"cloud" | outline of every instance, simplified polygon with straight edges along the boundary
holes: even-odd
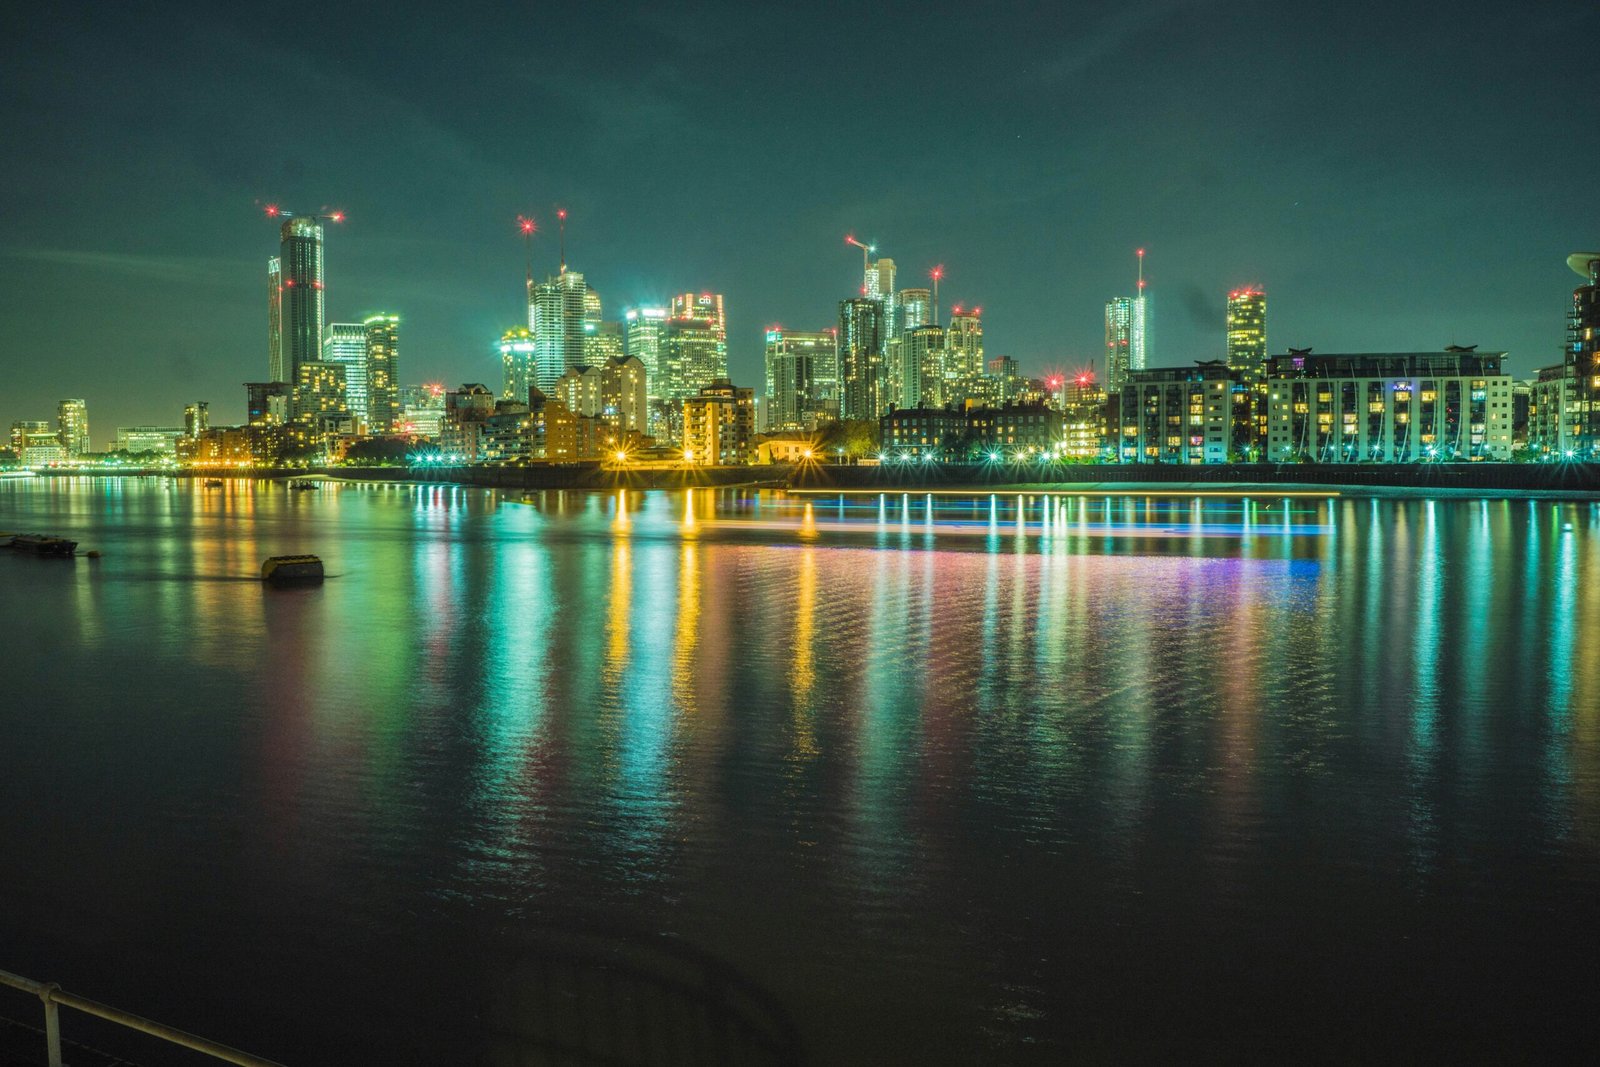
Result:
[[[0,256],[10,259],[80,269],[108,271],[138,277],[151,281],[170,282],[227,288],[235,286],[239,272],[252,270],[253,260],[237,258],[137,254],[95,250],[11,247],[0,249]]]
[[[1053,83],[1065,80],[1083,71],[1116,52],[1130,38],[1152,26],[1169,20],[1181,10],[1202,5],[1207,0],[1160,0],[1160,2],[1145,5],[1125,4],[1118,7],[1094,29],[1062,51],[1061,55],[1041,67],[1033,76],[1039,81]]]

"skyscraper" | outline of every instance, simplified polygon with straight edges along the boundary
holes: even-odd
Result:
[[[367,351],[367,330],[362,323],[329,323],[324,331],[321,359],[325,362],[342,364],[345,368],[346,406],[349,413],[364,423],[369,422]]]
[[[380,313],[364,318],[366,361],[367,420],[369,433],[390,434],[398,428],[400,412],[398,385],[398,315]]]
[[[944,339],[945,357],[945,377],[951,381],[970,383],[984,373],[984,356],[981,308],[964,309],[958,306],[953,309]]]
[[[1129,366],[1130,370],[1141,370],[1147,367],[1148,347],[1148,296],[1143,271],[1145,250],[1141,247],[1137,252],[1138,267],[1137,294],[1133,303],[1130,333],[1130,343]]]
[[[535,346],[532,331],[525,327],[514,327],[503,334],[495,349],[501,361],[503,370],[503,384],[501,399],[526,403],[529,396],[529,389],[534,380]]]
[[[722,370],[716,377],[725,377],[728,357],[727,340],[727,323],[723,295],[708,293],[695,294],[687,293],[672,297],[670,312],[672,319],[701,319],[710,322],[717,336],[717,359]],[[698,395],[698,385],[693,392]]]
[[[884,306],[883,329],[883,339],[886,347],[890,340],[898,336],[896,292],[895,285],[896,269],[893,259],[884,257],[873,262],[868,272],[868,297],[879,300]]]
[[[841,301],[837,350],[838,371],[840,380],[840,417],[847,420],[877,420],[885,408],[882,375],[884,309],[882,301],[865,297]]]
[[[628,310],[624,315],[625,331],[625,353],[640,359],[645,368],[648,398],[652,401],[661,399],[660,380],[665,323],[669,316],[667,309],[655,307],[641,307]]]
[[[674,315],[665,322],[659,377],[659,398],[672,401],[698,395],[701,390],[713,382],[727,377],[726,343],[724,330],[712,319],[692,316],[681,317]]]
[[[942,407],[946,402],[945,379],[945,347],[946,331],[940,326],[928,323],[912,328],[900,341],[903,367],[901,407]]]
[[[1266,294],[1261,288],[1245,287],[1228,293],[1226,326],[1227,362],[1230,370],[1243,373],[1259,374],[1267,359],[1266,320]]]
[[[834,334],[830,331],[804,332],[774,328],[766,331],[766,367],[767,425],[769,430],[807,430],[815,428],[822,410],[817,394],[816,373],[825,353],[831,357],[834,345]]]
[[[58,430],[57,437],[61,447],[67,456],[78,456],[92,451],[89,429],[86,401],[82,399],[63,399],[58,402]]]
[[[205,401],[198,401],[185,406],[184,423],[186,436],[192,440],[197,439],[209,429],[209,403]]]
[[[621,323],[608,321],[586,320],[584,326],[584,362],[591,365],[600,365],[613,358],[622,358],[625,353],[625,343]]]
[[[1105,304],[1105,360],[1107,371],[1107,388],[1109,393],[1118,394],[1127,382],[1131,359],[1132,332],[1135,300],[1125,297],[1116,297]]]
[[[282,345],[282,286],[281,261],[277,256],[268,259],[268,274],[267,279],[269,324],[269,380],[277,382],[286,382]]]
[[[896,306],[893,321],[895,336],[902,337],[917,327],[928,324],[932,321],[932,303],[931,290],[924,288],[907,288],[899,291],[895,299]]]
[[[582,273],[565,271],[534,287],[534,302],[530,310],[530,327],[534,336],[535,352],[534,380],[537,388],[552,395],[556,385],[567,368],[584,363],[584,328],[588,289]]]
[[[288,376],[285,380],[299,383],[299,367],[302,362],[319,362],[325,321],[324,300],[323,225],[314,217],[290,217],[281,226],[279,316],[282,369]]]
[[[1569,394],[1576,408],[1575,417],[1562,419],[1564,423],[1575,426],[1573,444],[1576,452],[1585,459],[1600,459],[1600,252],[1575,253],[1568,258],[1568,266],[1586,280],[1574,290],[1565,357],[1566,373],[1570,383]]]

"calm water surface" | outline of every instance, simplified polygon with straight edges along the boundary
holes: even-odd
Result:
[[[67,563],[0,554],[0,858],[0,964],[296,1064],[536,1062],[623,1039],[659,1058],[701,1059],[722,1009],[814,1063],[1412,1055],[1538,1058],[1591,1031],[1600,857],[1600,508],[1590,503],[1101,497],[799,497],[741,492],[514,495],[444,487],[332,487],[296,494],[275,483],[41,479],[0,484],[0,528],[63,533],[106,555]],[[317,551],[335,576],[319,588],[271,591],[252,579],[266,555]],[[37,1007],[8,996],[0,1013],[33,1019]]]

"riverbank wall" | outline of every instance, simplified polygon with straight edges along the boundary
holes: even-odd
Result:
[[[1480,463],[1391,465],[1233,464],[1222,465],[976,464],[898,463],[879,465],[798,464],[732,467],[612,468],[593,463],[549,465],[278,468],[240,469],[219,476],[256,479],[325,478],[366,482],[406,482],[466,485],[500,489],[597,491],[737,487],[859,491],[993,491],[1024,489],[1088,492],[1184,491],[1245,493],[1262,490],[1323,490],[1350,495],[1397,496],[1497,496],[1530,495],[1600,499],[1600,464],[1557,463],[1545,464]],[[219,477],[217,471],[122,471],[89,474],[93,476]],[[73,473],[66,470],[47,472],[60,477]]]

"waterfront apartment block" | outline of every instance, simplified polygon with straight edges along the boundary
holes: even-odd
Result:
[[[1248,442],[1236,440],[1232,398],[1241,375],[1230,370],[1225,360],[1197,361],[1193,366],[1127,370],[1120,394],[1118,456],[1123,463],[1205,464],[1225,462],[1248,447]]]
[[[1505,353],[1478,353],[1471,347],[1452,346],[1443,352],[1315,355],[1309,350],[1295,350],[1267,361],[1268,419],[1266,458],[1275,462],[1412,462],[1436,460],[1509,460],[1512,446],[1513,380],[1502,370]]]
[[[1582,421],[1578,413],[1576,380],[1564,363],[1539,369],[1531,384],[1528,406],[1527,448],[1531,458],[1553,460],[1567,457],[1575,452],[1582,430]]]

